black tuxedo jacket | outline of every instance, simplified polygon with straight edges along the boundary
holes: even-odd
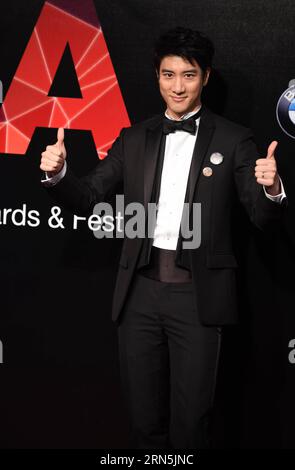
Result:
[[[183,250],[181,235],[178,241],[176,262],[191,269],[197,309],[203,324],[216,325],[235,323],[237,319],[236,271],[237,263],[233,250],[232,229],[233,209],[238,198],[245,208],[252,222],[260,229],[271,228],[279,223],[284,206],[268,199],[265,195],[262,186],[257,184],[254,173],[255,161],[258,157],[256,147],[250,130],[229,121],[204,108],[202,114],[187,186],[187,198],[189,203],[201,202],[202,232],[201,246],[195,249]],[[65,177],[55,186],[48,189],[49,193],[61,204],[76,214],[90,214],[93,207],[97,202],[106,201],[112,194],[118,182],[123,180],[125,203],[141,202],[146,208],[150,200],[162,133],[162,116],[157,116],[141,123],[123,129],[104,160],[100,161],[90,174],[82,178],[77,178],[68,167]],[[112,319],[118,323],[136,269],[143,242],[143,238],[125,238],[119,263],[119,267],[113,301]],[[215,152],[221,153],[224,158],[221,164],[215,165],[211,163],[210,156]],[[202,171],[204,167],[210,167],[213,171],[212,176],[205,176]]]

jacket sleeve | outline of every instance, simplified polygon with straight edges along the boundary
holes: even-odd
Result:
[[[123,180],[123,138],[125,129],[122,129],[119,135],[113,144],[105,158],[97,164],[93,170],[86,176],[79,178],[75,175],[68,165],[65,176],[54,186],[46,188],[47,192],[58,203],[62,205],[72,213],[84,215],[89,215],[92,211],[96,203],[110,199],[118,183]]]
[[[283,199],[282,203],[275,202],[266,197],[263,186],[257,183],[255,176],[255,167],[258,154],[256,146],[253,140],[253,133],[249,130],[245,130],[243,134],[240,138],[235,148],[234,163],[234,175],[236,187],[240,201],[245,208],[253,224],[261,230],[269,230],[274,231],[281,223],[285,208],[287,204],[287,199]]]

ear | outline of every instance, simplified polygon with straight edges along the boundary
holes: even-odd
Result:
[[[204,86],[206,86],[208,82],[211,71],[211,69],[212,68],[208,67],[205,72],[204,74],[203,85]]]

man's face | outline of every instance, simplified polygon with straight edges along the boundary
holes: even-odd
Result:
[[[192,111],[201,104],[200,98],[203,87],[207,84],[210,72],[210,68],[204,73],[196,61],[193,59],[193,64],[179,56],[165,56],[161,62],[158,76],[160,92],[167,105],[167,109],[169,116],[175,119],[179,119],[182,115]]]

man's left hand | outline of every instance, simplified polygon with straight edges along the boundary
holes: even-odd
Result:
[[[277,167],[274,153],[278,143],[277,141],[273,141],[269,146],[266,158],[263,158],[256,160],[255,172],[255,176],[258,184],[265,186],[267,193],[273,196],[280,194],[281,190],[280,178],[277,172]]]

